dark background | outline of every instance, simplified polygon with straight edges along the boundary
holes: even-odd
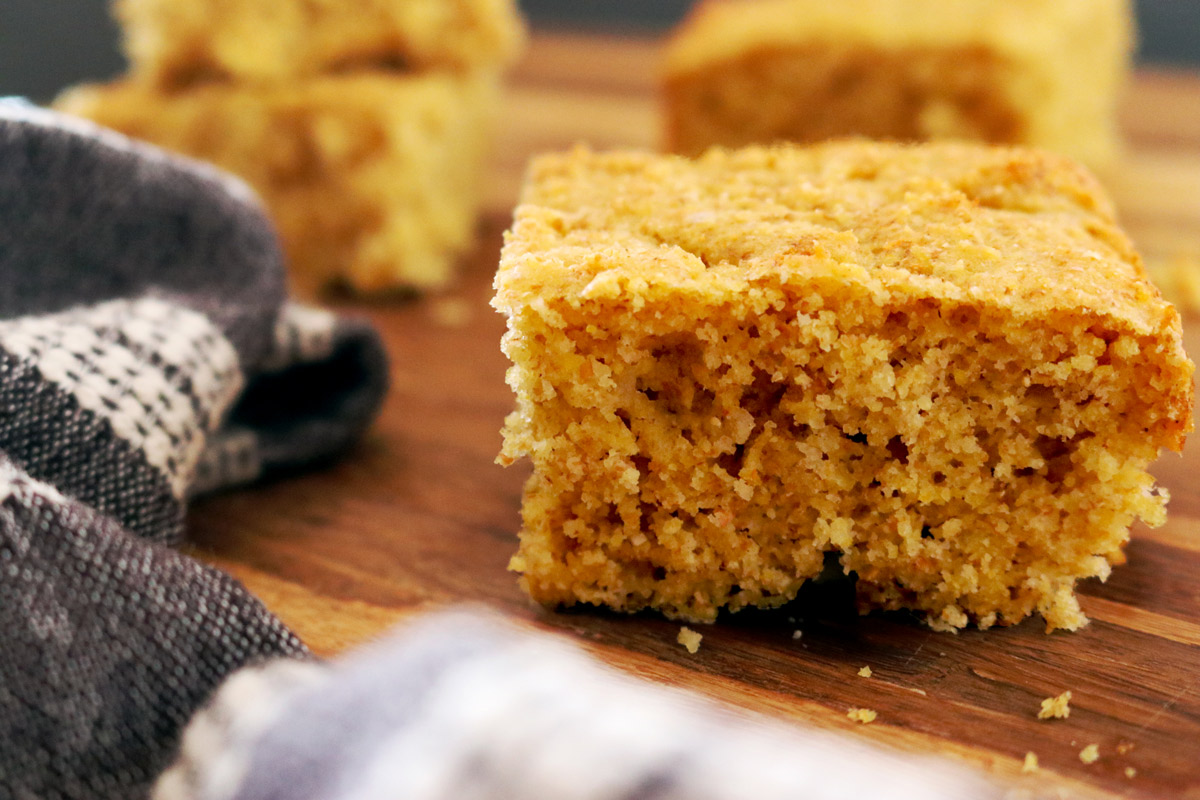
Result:
[[[109,78],[125,68],[118,50],[118,31],[107,15],[105,0],[0,0],[0,94],[23,94],[46,101],[64,87],[80,80]],[[537,28],[572,29],[586,28],[645,33],[659,31],[679,20],[690,4],[690,0],[520,0],[523,9]],[[1200,0],[1138,0],[1142,39],[1141,60],[1146,63],[1200,67]]]

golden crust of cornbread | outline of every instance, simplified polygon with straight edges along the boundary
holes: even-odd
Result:
[[[1111,161],[1117,151],[1116,105],[1129,68],[1134,38],[1133,14],[1129,0],[861,0],[710,0],[700,5],[670,41],[664,67],[668,149],[694,155],[713,145],[735,146],[779,140],[814,141],[849,135],[905,140],[953,138],[1044,147],[1100,165]]]
[[[700,159],[580,150],[536,160],[502,255],[493,305],[509,318],[504,343],[518,406],[506,422],[501,464],[529,455],[535,468],[525,491],[520,550],[511,562],[532,598],[545,604],[595,603],[630,612],[648,607],[685,620],[712,620],[719,609],[780,605],[821,570],[827,551],[855,575],[862,608],[915,609],[937,628],[1010,624],[1039,612],[1049,627],[1076,628],[1086,622],[1072,591],[1078,579],[1109,574],[1135,518],[1161,525],[1166,500],[1145,469],[1163,447],[1178,450],[1192,425],[1192,365],[1182,350],[1178,313],[1153,289],[1095,180],[1071,160],[1033,151],[955,144],[901,145],[846,142],[817,146],[714,150]]]
[[[58,107],[136,137],[214,163],[244,178],[262,195],[277,224],[288,255],[294,290],[310,298],[334,282],[364,292],[401,288],[429,289],[446,285],[453,277],[456,258],[472,245],[483,161],[499,99],[499,82],[494,74],[398,76],[382,72],[318,78],[298,84],[251,86],[208,84],[177,93],[163,93],[152,85],[130,81],[78,88],[59,98]]]
[[[524,29],[514,0],[306,0],[302,2],[258,0],[117,0],[114,7],[125,33],[125,50],[139,77],[169,88],[220,77],[245,82],[276,81],[383,67],[400,67],[408,70],[497,68],[514,61],[524,41]]]

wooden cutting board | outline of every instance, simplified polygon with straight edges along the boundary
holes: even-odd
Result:
[[[655,681],[687,687],[738,706],[858,735],[902,748],[948,753],[1033,789],[1052,789],[1080,797],[1200,798],[1200,484],[1200,438],[1182,456],[1166,455],[1157,469],[1173,496],[1170,522],[1158,531],[1136,530],[1127,563],[1105,584],[1091,581],[1080,588],[1092,625],[1081,632],[1046,635],[1037,619],[1013,628],[939,635],[897,616],[854,616],[845,587],[812,592],[782,611],[741,613],[703,631],[703,646],[693,657],[676,642],[679,625],[648,615],[631,618],[596,612],[556,613],[529,606],[505,564],[515,548],[521,487],[529,466],[495,467],[501,421],[512,405],[498,346],[504,323],[487,305],[503,231],[529,154],[586,141],[597,147],[656,144],[655,45],[650,41],[542,36],[516,75],[488,188],[488,208],[479,243],[457,287],[440,297],[346,308],[375,320],[394,360],[393,389],[374,432],[342,462],[314,475],[201,501],[190,518],[196,554],[235,573],[321,654],[333,654],[377,635],[415,612],[455,603],[481,603],[583,643],[606,662]],[[1122,167],[1107,176],[1131,233],[1151,258],[1200,251],[1200,75],[1147,73],[1140,75],[1124,112],[1132,149]],[[1074,694],[1069,720],[1037,721],[1040,700],[1069,689]],[[846,719],[849,707],[875,708],[879,719],[866,727]],[[1021,776],[1021,761],[1030,750],[1041,760],[1039,773]],[[1189,350],[1200,354],[1199,318],[1190,320]],[[1099,761],[1084,765],[1078,753],[1090,743],[1099,745]]]

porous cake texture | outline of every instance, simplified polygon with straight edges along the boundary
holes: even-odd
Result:
[[[726,0],[709,0],[701,4],[670,41],[665,68],[666,139],[669,149],[694,156],[712,145],[737,146],[781,140],[811,142],[850,134],[905,141],[950,138],[1044,147],[1102,166],[1119,150],[1115,108],[1128,71],[1135,36],[1131,0]]]
[[[128,81],[76,89],[58,100],[58,107],[157,145],[214,163],[244,178],[262,195],[277,224],[289,258],[293,287],[301,296],[312,297],[333,282],[366,292],[401,286],[421,288],[445,286],[453,274],[456,258],[472,245],[482,167],[499,99],[499,83],[495,73],[404,75],[359,73],[315,78],[303,82],[260,85],[209,83],[178,93],[166,93],[146,82]]]
[[[520,50],[525,32],[513,0],[116,0],[115,9],[125,33],[125,50],[141,74],[163,86],[176,87],[215,79],[248,82],[292,80],[325,74],[387,68],[407,71],[497,69],[511,62]]]
[[[854,576],[863,609],[914,609],[937,628],[1010,624],[1039,612],[1049,628],[1077,628],[1086,622],[1073,591],[1078,579],[1108,576],[1136,518],[1157,526],[1164,521],[1166,496],[1146,470],[1162,448],[1179,450],[1191,425],[1193,366],[1182,350],[1179,317],[1151,285],[1095,180],[1071,160],[1032,151],[949,143],[909,146],[844,141],[806,149],[789,146],[710,152],[701,158],[579,151],[536,160],[503,251],[493,303],[509,322],[503,342],[517,405],[505,424],[501,464],[531,457],[519,551],[511,562],[532,598],[547,605],[593,603],[624,611],[654,608],[673,618],[708,622],[719,610],[785,604],[831,553]]]

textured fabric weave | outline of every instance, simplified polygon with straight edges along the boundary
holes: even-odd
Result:
[[[19,798],[136,798],[167,764],[180,731],[195,709],[236,668],[269,655],[303,655],[303,645],[232,579],[161,546],[138,540],[109,518],[27,477],[5,461],[0,467],[0,728],[0,796]]]
[[[237,582],[170,549],[181,537],[187,498],[317,463],[340,452],[363,432],[379,408],[386,388],[386,363],[379,340],[369,326],[286,303],[281,255],[270,224],[250,191],[234,179],[84,123],[16,101],[0,101],[0,800],[126,800],[142,797],[173,756],[186,721],[232,672],[268,658],[307,658],[304,645]]]
[[[603,800],[985,800],[1005,796],[994,786],[958,767],[930,759],[901,756],[824,732],[806,731],[718,710],[696,698],[643,684],[596,665],[582,653],[550,637],[519,631],[490,616],[451,612],[426,618],[396,636],[330,665],[273,664],[238,673],[189,727],[179,759],[154,788],[153,800]]]

